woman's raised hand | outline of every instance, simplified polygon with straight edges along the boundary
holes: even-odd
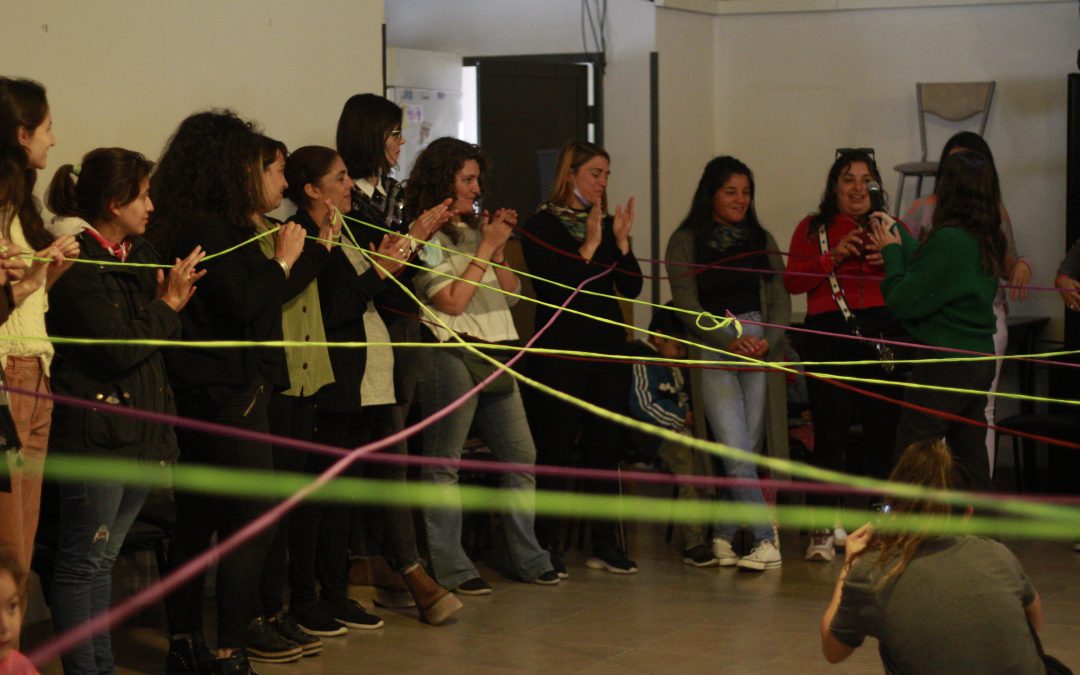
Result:
[[[450,197],[439,204],[423,212],[414,222],[410,230],[410,235],[421,240],[426,241],[454,216],[450,208],[453,201]]]
[[[339,212],[330,199],[326,199],[324,203],[327,208],[327,213],[320,224],[318,238],[323,241],[327,249],[330,250],[332,244],[339,236],[342,228],[343,220]]]
[[[510,237],[518,220],[518,214],[514,209],[497,209],[496,214],[483,213],[482,218],[481,233],[484,242],[488,243],[496,251],[501,251]]]
[[[302,226],[294,222],[290,221],[281,225],[275,235],[275,257],[281,259],[291,268],[302,254],[305,241],[306,232]]]
[[[846,258],[861,255],[862,234],[860,230],[856,229],[845,234],[835,246],[830,249],[830,254],[833,258],[835,263],[839,263]]]
[[[876,212],[870,215],[871,226],[870,237],[878,251],[882,250],[887,246],[895,244],[901,244],[901,237],[895,230],[896,220],[884,212]]]
[[[629,237],[634,218],[635,206],[635,198],[631,197],[624,208],[616,205],[613,221],[613,231],[616,244],[622,254],[626,254],[630,251]]]
[[[374,257],[373,264],[379,276],[384,279],[390,275],[396,275],[403,267],[403,261],[408,259],[411,253],[410,248],[410,241],[402,235],[388,233],[383,236],[377,250],[373,244],[369,247],[380,255]]]
[[[166,277],[162,270],[157,270],[158,297],[171,307],[175,311],[179,312],[184,308],[196,290],[195,283],[206,274],[206,270],[195,271],[197,267],[206,255],[200,246],[196,246],[188,256],[183,259],[177,259]]]
[[[29,266],[26,261],[19,257],[24,251],[18,246],[6,239],[0,237],[0,285],[10,282],[22,280]]]

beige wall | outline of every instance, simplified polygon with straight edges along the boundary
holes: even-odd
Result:
[[[347,96],[362,91],[382,92],[381,28],[384,0],[320,0],[317,4],[286,0],[186,0],[181,2],[122,0],[71,2],[64,0],[3,0],[0,22],[0,74],[35,78],[47,86],[57,141],[38,185],[47,185],[54,167],[77,160],[93,147],[117,145],[136,149],[155,159],[179,121],[192,112],[214,106],[228,106],[293,147],[311,143],[332,144],[337,117]]]
[[[714,62],[715,152],[738,155],[756,171],[759,215],[784,249],[797,221],[817,205],[834,149],[843,146],[875,146],[888,192],[895,192],[898,179],[891,166],[918,157],[919,148],[915,101],[916,81],[996,80],[999,85],[986,134],[1000,171],[1005,202],[1014,220],[1019,251],[1033,259],[1036,283],[1049,286],[1064,250],[1066,74],[1075,70],[1080,31],[1075,2],[1037,4],[727,16],[713,17],[715,54],[701,56]],[[1037,293],[1023,305],[1013,306],[1014,314],[1047,314],[1060,323],[1061,309],[1055,294]],[[930,156],[936,156],[947,134],[941,132],[930,141]]]

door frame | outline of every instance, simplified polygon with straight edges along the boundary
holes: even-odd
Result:
[[[604,138],[603,129],[603,75],[604,57],[601,53],[584,52],[576,53],[517,55],[468,56],[463,58],[463,66],[478,66],[483,62],[531,62],[588,64],[592,65],[592,91],[593,105],[587,110],[587,118],[589,123],[593,124],[594,132],[594,143],[602,147]]]

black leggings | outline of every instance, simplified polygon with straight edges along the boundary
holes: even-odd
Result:
[[[246,646],[247,625],[258,613],[260,575],[276,527],[271,526],[219,561],[217,571],[218,648],[242,648]],[[177,520],[170,546],[170,565],[177,569],[207,549],[215,532],[220,540],[225,540],[271,507],[271,503],[254,499],[212,496],[177,491]],[[260,432],[268,432],[267,409],[271,386],[261,377],[247,387],[219,404],[201,396],[177,397],[177,408],[180,415]],[[200,433],[176,428],[183,464],[203,464],[223,467],[270,471],[274,468],[270,444]],[[201,631],[204,574],[200,574],[175,592],[168,600],[175,634],[186,634]]]

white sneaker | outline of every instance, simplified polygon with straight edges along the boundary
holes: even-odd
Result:
[[[782,563],[780,551],[776,548],[771,540],[763,540],[746,556],[739,559],[737,564],[740,569],[756,571],[763,571],[769,569],[774,569],[780,567]]]
[[[845,549],[848,534],[843,526],[837,525],[833,529],[834,547],[838,549]]]
[[[820,530],[814,532],[811,537],[811,541],[807,549],[806,556],[806,561],[832,562],[835,558],[835,538],[832,530]]]
[[[718,562],[718,566],[734,566],[739,562],[739,557],[732,548],[731,543],[719,537],[715,537],[712,541],[712,551]]]

